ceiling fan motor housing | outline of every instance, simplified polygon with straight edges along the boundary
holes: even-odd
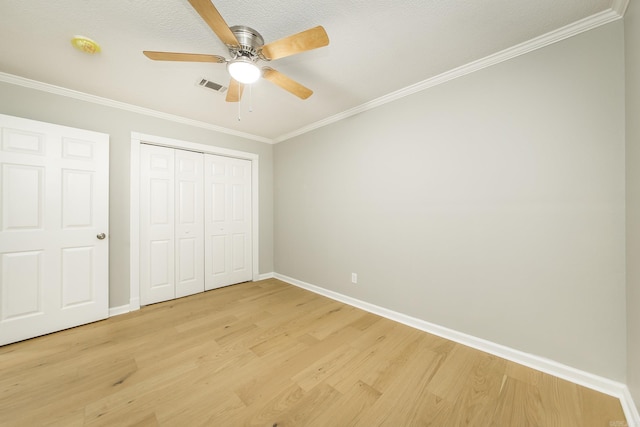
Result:
[[[231,26],[230,28],[239,43],[239,47],[229,47],[230,54],[235,58],[242,57],[248,58],[252,61],[256,61],[258,59],[260,51],[264,44],[264,40],[260,33],[250,27],[241,25]]]

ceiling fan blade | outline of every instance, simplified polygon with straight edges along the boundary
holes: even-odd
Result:
[[[225,45],[237,47],[239,43],[236,37],[230,29],[219,12],[211,2],[210,0],[189,0],[189,2],[202,18]]]
[[[240,102],[243,92],[244,88],[244,84],[240,83],[233,78],[230,80],[229,87],[227,92],[226,101],[229,102]]]
[[[168,61],[202,62],[223,63],[227,62],[225,58],[217,55],[183,53],[149,51],[143,51],[144,55],[153,60]]]
[[[269,67],[265,67],[262,69],[263,73],[263,78],[277,85],[302,99],[306,99],[312,95],[313,91],[307,88],[299,83],[295,81],[283,74]]]
[[[329,40],[328,35],[322,26],[318,26],[307,30],[278,40],[267,44],[262,47],[262,55],[269,60],[273,60],[329,45]]]

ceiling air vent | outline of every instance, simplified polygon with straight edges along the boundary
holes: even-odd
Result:
[[[222,93],[224,93],[227,89],[228,88],[217,83],[210,81],[206,79],[202,78],[198,83],[198,85],[204,88],[206,88]]]

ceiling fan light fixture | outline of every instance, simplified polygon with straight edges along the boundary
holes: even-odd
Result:
[[[227,67],[228,71],[232,78],[237,81],[244,84],[251,84],[256,82],[261,77],[261,70],[256,64],[246,57],[240,57],[228,62]]]

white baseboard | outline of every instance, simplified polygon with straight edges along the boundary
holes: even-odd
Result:
[[[620,399],[625,415],[627,419],[627,422],[630,427],[640,427],[640,414],[637,407],[634,403],[634,401],[629,389],[626,385],[623,391],[623,395]]]
[[[122,306],[109,308],[109,317],[113,317],[119,315],[125,314],[131,311],[130,309],[130,305],[124,305]]]
[[[109,308],[109,317],[113,317],[135,311],[140,309],[139,299],[136,299],[129,302],[129,304],[116,307]]]
[[[136,311],[140,309],[141,308],[139,296],[130,300],[129,309],[129,311]]]
[[[259,280],[265,280],[275,278],[275,274],[274,272],[270,272],[270,273],[259,274],[258,279]]]
[[[324,296],[381,316],[406,325],[447,339],[549,374],[598,391],[620,399],[629,427],[640,427],[640,417],[627,386],[621,383],[583,371],[546,358],[530,354],[444,327],[372,304],[280,274],[275,273],[274,277],[285,282]]]

